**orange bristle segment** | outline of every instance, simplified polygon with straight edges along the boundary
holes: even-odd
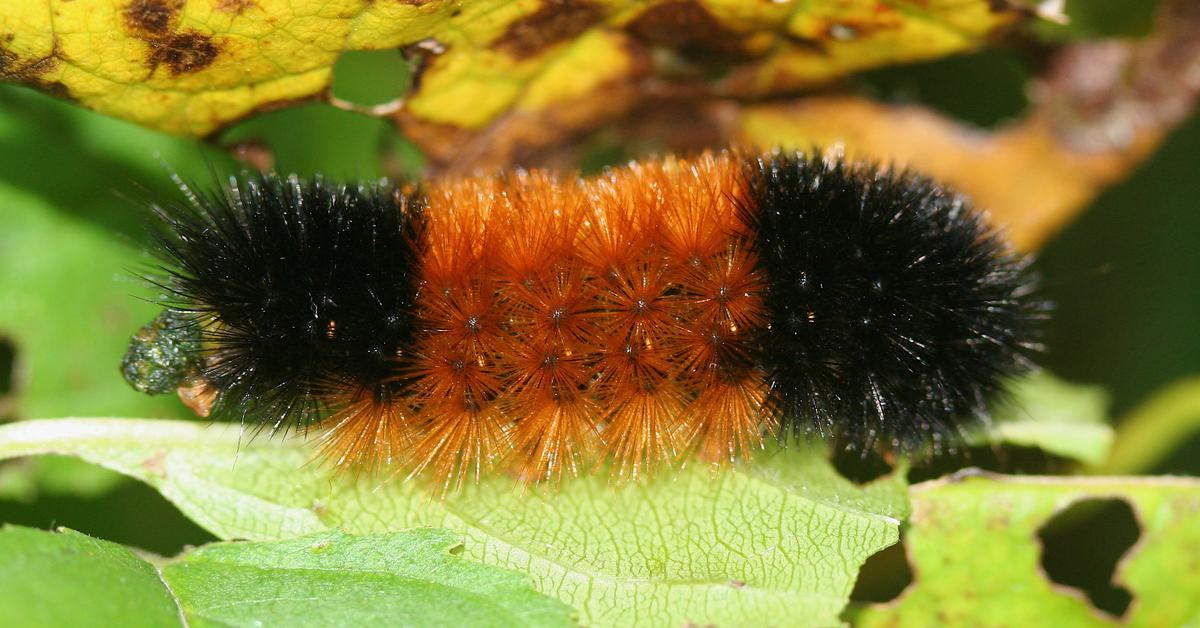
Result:
[[[500,352],[507,331],[502,327],[507,319],[504,304],[500,302],[497,293],[498,284],[488,279],[480,279],[441,289],[429,289],[420,296],[419,303],[422,307],[421,317],[426,333],[438,339],[438,343],[452,348],[468,350],[477,358],[486,359]]]
[[[689,264],[680,281],[680,286],[689,297],[689,306],[695,309],[695,319],[705,321],[716,322],[728,327],[732,333],[747,334],[766,325],[766,316],[761,299],[765,285],[756,267],[754,256],[741,247],[734,245],[723,253],[704,262]]]
[[[542,281],[527,281],[508,287],[513,337],[507,355],[500,359],[501,367],[510,375],[503,388],[510,415],[516,418],[514,441],[519,457],[519,475],[530,480],[559,479],[564,472],[574,476],[583,457],[590,451],[595,456],[600,419],[596,402],[587,390],[591,384],[594,359],[591,349],[596,343],[594,300],[585,293],[583,281],[563,270]]]
[[[617,342],[628,340],[640,344],[655,345],[659,350],[667,349],[663,344],[677,333],[680,308],[683,302],[673,290],[678,283],[679,269],[669,266],[655,251],[630,264],[614,265],[606,276],[595,282],[600,288],[597,299],[603,313],[599,318],[601,333]]]
[[[445,187],[430,191],[426,216],[426,241],[420,261],[422,278],[428,289],[443,290],[451,286],[469,283],[470,278],[482,276],[484,260],[491,258],[500,225],[490,220],[494,210],[507,204],[507,200],[502,193],[504,188],[502,180],[486,178],[463,179]]]
[[[486,472],[498,466],[508,455],[511,448],[508,420],[494,404],[479,406],[457,400],[447,403],[432,403],[421,408],[423,435],[413,446],[413,452],[410,456],[411,475],[424,474],[447,491],[458,487],[466,479],[478,480]]]
[[[693,441],[702,441],[706,459],[726,459],[730,456],[712,453],[722,436],[736,439],[731,448],[748,454],[750,442],[761,438],[761,394],[710,376],[710,371],[721,370],[740,380],[747,376],[748,346],[763,315],[753,260],[737,243],[745,231],[736,211],[745,194],[739,171],[724,157],[703,157],[694,162],[675,160],[647,163],[614,172],[592,184],[601,224],[625,229],[597,229],[595,243],[584,250],[610,252],[605,266],[597,263],[607,352],[600,367],[604,403],[612,409],[603,435],[617,475],[638,476],[644,468],[675,458]],[[735,411],[731,417],[708,416],[714,409]],[[713,385],[722,387],[717,393],[707,390]]]
[[[718,369],[712,369],[707,373],[704,386],[688,407],[684,419],[688,431],[686,435],[687,449],[704,461],[715,463],[732,463],[738,458],[749,458],[754,450],[762,447],[765,434],[773,433],[779,428],[772,414],[761,412],[766,393],[761,375],[748,373],[739,377],[733,376]]]
[[[682,448],[682,415],[686,402],[672,382],[666,382],[659,389],[641,391],[631,390],[612,398],[613,408],[607,419],[605,437],[605,453],[612,459],[612,473],[617,480],[636,480],[664,463],[677,457]]]
[[[574,476],[588,459],[596,457],[601,417],[596,402],[587,390],[592,375],[584,353],[574,351],[550,337],[528,345],[513,345],[513,357],[506,362],[512,369],[511,379],[505,385],[510,414],[516,418],[513,435],[519,477],[528,482],[551,480],[557,482],[565,474]]]
[[[667,341],[659,341],[643,333],[614,334],[598,366],[599,376],[598,393],[604,408],[608,409],[603,435],[606,453],[613,457],[616,477],[636,479],[642,471],[675,458],[681,449],[682,414],[687,400],[673,377],[673,345]]]
[[[506,284],[505,291],[511,316],[511,327],[514,337],[537,339],[544,342],[556,342],[583,352],[595,347],[597,340],[597,321],[601,314],[595,300],[594,287],[589,284],[578,270],[561,269],[553,271],[536,279]]]
[[[325,430],[319,446],[319,454],[338,467],[369,472],[390,468],[407,463],[407,453],[416,432],[413,423],[414,414],[403,398],[364,391],[346,402],[338,405],[339,409],[319,426]]]
[[[415,474],[428,470],[448,487],[459,484],[466,476],[476,477],[507,456],[509,447],[509,421],[495,401],[501,392],[502,373],[494,366],[493,348],[480,342],[481,336],[457,343],[450,333],[443,332],[420,340],[411,371],[415,392],[413,398],[419,410],[418,437],[408,458]]]
[[[693,161],[675,159],[631,165],[592,179],[561,181],[539,171],[438,183],[428,192],[418,312],[421,327],[414,350],[398,359],[412,390],[391,413],[373,405],[340,412],[322,451],[334,461],[369,459],[360,449],[382,446],[389,457],[404,449],[405,467],[451,487],[494,466],[510,467],[523,482],[555,482],[610,459],[615,477],[634,478],[691,450],[709,461],[729,461],[761,445],[764,429],[762,377],[749,367],[748,348],[763,323],[762,284],[744,242],[746,234],[737,209],[746,201],[746,187],[736,155],[705,155]]]
[[[517,172],[505,178],[504,201],[494,219],[499,228],[496,237],[496,262],[499,267],[498,275],[517,284],[524,284],[547,277],[556,265],[566,262],[574,250],[585,221],[585,200],[577,182],[560,182],[544,173]]]
[[[659,231],[655,236],[662,248],[675,262],[686,264],[707,260],[723,253],[733,239],[747,235],[736,210],[746,202],[746,187],[742,182],[742,173],[719,158],[703,157],[691,163],[672,160],[648,164],[645,169],[661,199],[657,221]]]
[[[673,382],[672,358],[679,351],[675,341],[679,334],[677,315],[681,305],[679,296],[672,293],[671,275],[674,271],[659,252],[651,250],[635,263],[612,267],[609,274],[595,282],[603,288],[597,296],[603,312],[598,321],[604,350],[597,366],[599,389],[604,407],[611,410],[604,433],[607,451],[617,461],[614,470],[618,476],[638,477],[643,469],[674,458],[678,451],[679,418],[684,406],[684,398]]]
[[[542,173],[518,173],[508,178],[507,212],[495,219],[504,226],[498,241],[496,277],[507,315],[508,349],[497,361],[507,375],[502,402],[513,420],[514,471],[524,482],[559,481],[563,475],[576,475],[586,455],[596,456],[599,420],[596,401],[588,394],[594,353],[596,308],[589,284],[573,256],[586,221],[586,206],[581,187],[574,181],[562,183]]]
[[[500,218],[511,212],[502,181],[494,179],[469,179],[430,194],[426,231],[426,253],[422,258],[423,288],[417,300],[421,329],[412,358],[403,362],[413,383],[415,405],[419,410],[419,435],[409,456],[413,474],[424,473],[439,479],[446,490],[470,476],[476,478],[508,456],[510,423],[497,401],[505,374],[495,363],[505,353],[507,312],[496,280],[488,270],[496,252]]]
[[[653,241],[653,235],[660,212],[661,196],[644,189],[635,189],[627,183],[628,171],[614,171],[604,177],[586,182],[586,209],[584,229],[579,241],[575,262],[596,276],[604,277],[610,275],[615,267],[619,267],[644,254]]]

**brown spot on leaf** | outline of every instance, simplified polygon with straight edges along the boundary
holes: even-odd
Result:
[[[240,15],[249,8],[256,6],[255,0],[216,0],[216,8],[221,11],[229,14]]]
[[[141,462],[139,465],[149,473],[161,479],[165,479],[167,475],[166,462],[167,452],[164,450],[158,450],[152,455]]]
[[[551,46],[577,37],[604,17],[604,11],[600,6],[588,0],[544,0],[537,11],[510,24],[506,31],[490,45],[493,49],[505,52],[519,59],[523,59],[534,56]]]
[[[212,41],[212,37],[191,29],[179,30],[179,13],[187,0],[132,0],[123,11],[125,25],[132,35],[146,42],[149,48],[145,63],[152,72],[161,65],[167,65],[171,74],[176,76],[201,70],[211,65],[220,51],[220,47]],[[215,0],[215,5],[218,9],[239,12],[254,4],[254,0]]]
[[[58,63],[57,48],[51,55],[43,58],[32,60],[24,64],[19,64],[20,58],[11,52],[0,50],[0,56],[6,60],[0,62],[0,77],[16,80],[32,84],[41,84],[40,77],[56,68]]]
[[[29,83],[36,82],[40,76],[52,70],[57,64],[57,46],[50,55],[39,59],[25,60],[18,54],[7,48],[15,39],[15,34],[9,33],[0,36],[0,80],[9,80]]]
[[[59,81],[36,81],[30,83],[36,88],[56,98],[69,101],[74,101],[74,97],[67,85]]]
[[[1036,14],[1036,2],[1023,2],[1011,0],[987,0],[988,9],[993,13],[1001,13],[1016,12],[1030,14]]]
[[[151,43],[151,49],[146,63],[152,70],[162,64],[166,64],[173,76],[199,71],[211,65],[221,50],[213,41],[211,37],[192,30],[188,30]]]
[[[132,0],[123,11],[123,18],[127,27],[131,30],[145,36],[155,37],[164,35],[169,32],[186,0]]]
[[[15,40],[15,35],[9,34],[0,35],[0,81],[9,81],[25,84],[56,97],[67,100],[73,100],[73,97],[66,85],[58,81],[45,80],[44,76],[57,68],[60,60],[60,51],[56,43],[49,56],[33,59],[24,59],[19,55],[6,47]]]
[[[625,27],[629,32],[645,42],[655,45],[679,49],[699,49],[734,54],[744,53],[741,37],[730,29],[700,4],[692,0],[677,0],[653,6],[645,11]]]
[[[4,78],[8,78],[12,75],[11,67],[14,66],[18,58],[15,54],[5,48],[0,47],[0,77]]]

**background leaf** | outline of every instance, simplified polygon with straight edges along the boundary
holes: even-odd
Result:
[[[1113,431],[1108,418],[1109,395],[1100,387],[1070,384],[1044,371],[1039,371],[1034,375],[1011,382],[1007,397],[998,403],[991,428],[980,436],[987,441],[1039,448],[1044,451],[1091,465],[1098,465],[1108,457],[1113,441]]]
[[[141,412],[151,416],[176,412],[177,404],[168,398],[129,395],[110,384],[132,331],[154,316],[158,307],[131,296],[145,289],[128,274],[132,267],[149,262],[132,247],[113,246],[111,237],[86,224],[66,220],[27,193],[0,183],[0,200],[4,205],[4,226],[0,233],[0,297],[0,330],[7,330],[17,353],[16,387],[22,396],[21,413],[26,416],[52,416],[68,414],[81,408],[106,408],[108,413]],[[42,255],[42,247],[52,240],[55,244],[55,256]],[[80,281],[79,277],[97,277],[99,281]]]
[[[69,530],[53,533],[6,525],[0,532],[0,615],[13,625],[54,628],[65,626],[88,627],[116,626],[141,627],[180,626],[180,612],[154,567],[120,545],[92,538]]]
[[[1179,478],[1095,478],[980,476],[965,475],[912,486],[913,510],[904,539],[912,564],[914,582],[895,602],[863,611],[856,619],[860,626],[925,626],[934,618],[946,625],[986,624],[1009,626],[1039,625],[1051,618],[1056,626],[1085,626],[1117,624],[1117,618],[1099,614],[1079,592],[1051,583],[1044,568],[1039,532],[1054,516],[1072,505],[1089,499],[1122,500],[1131,508],[1141,531],[1136,544],[1118,561],[1113,583],[1126,587],[1134,599],[1121,625],[1142,626],[1188,626],[1200,619],[1200,480]],[[1090,552],[1102,552],[1115,540],[1098,534],[1095,547],[1083,548],[1080,561]]]
[[[611,487],[604,477],[592,476],[565,483],[557,494],[519,493],[512,481],[496,476],[440,502],[417,483],[333,477],[309,461],[310,451],[298,440],[241,442],[236,427],[160,421],[76,419],[22,422],[0,428],[0,457],[53,453],[76,455],[150,483],[194,520],[222,538],[276,540],[336,528],[356,533],[375,533],[418,526],[445,526],[462,536],[465,558],[528,573],[538,590],[576,607],[585,625],[769,624],[783,617],[801,617],[810,624],[836,624],[864,558],[896,541],[900,519],[908,512],[903,478],[887,477],[861,489],[838,476],[820,457],[800,450],[782,451],[742,470],[716,472],[694,466],[641,484]]]
[[[120,546],[68,530],[52,533],[10,526],[0,532],[0,614],[25,626],[144,626],[321,625],[492,626],[533,627],[573,625],[570,607],[534,592],[523,575],[472,563],[452,555],[458,543],[453,533],[438,529],[419,529],[372,536],[355,536],[329,531],[277,543],[223,543],[205,546],[155,566]]]
[[[263,543],[230,542],[206,545],[165,564],[163,577],[178,598],[191,626],[270,625],[340,626],[390,625],[460,627],[464,626],[533,627],[574,625],[571,607],[535,592],[522,574],[475,564],[452,554],[460,546],[455,534],[443,529],[417,529],[380,535],[354,536],[331,530],[281,542]]]
[[[1200,433],[1200,377],[1185,378],[1165,387],[1121,419],[1116,445],[1105,463],[1093,471],[1097,473],[1124,474],[1145,473],[1166,466],[1165,472],[1173,472],[1172,465],[1187,469],[1187,460],[1173,461],[1168,459],[1181,442],[1186,442]]]

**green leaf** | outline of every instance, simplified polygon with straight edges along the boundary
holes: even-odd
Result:
[[[1194,375],[1174,382],[1158,391],[1119,421],[1119,438],[1105,464],[1094,471],[1098,473],[1120,473],[1127,474],[1144,473],[1151,470],[1200,430],[1200,377]]]
[[[286,541],[265,543],[228,542],[204,546],[165,566],[162,575],[179,599],[191,626],[272,625],[340,626],[396,625],[409,626],[503,626],[524,627],[573,625],[571,607],[534,592],[527,578],[514,572],[487,567],[464,560],[452,554],[459,545],[456,535],[444,529],[417,529],[383,535],[353,536],[333,530]]]
[[[913,510],[905,538],[916,581],[896,602],[867,609],[858,618],[860,626],[927,626],[934,617],[942,625],[967,625],[1020,626],[1043,625],[1052,617],[1054,626],[1099,625],[1106,624],[1082,596],[1049,582],[1040,564],[1039,529],[1071,504],[1091,498],[1124,499],[1133,511],[1141,529],[1141,538],[1120,561],[1113,580],[1126,586],[1134,598],[1125,622],[1132,626],[1166,626],[1195,625],[1200,616],[1200,480],[1179,478],[1108,478],[959,476],[912,486]]]
[[[907,515],[906,482],[891,475],[860,489],[841,477],[820,456],[797,449],[764,455],[753,464],[722,472],[694,466],[638,484],[615,486],[597,476],[566,482],[557,493],[520,492],[511,480],[496,476],[440,501],[418,483],[392,479],[333,477],[310,460],[311,450],[298,440],[243,439],[237,426],[202,426],[195,423],[133,420],[72,419],[22,422],[0,428],[0,457],[58,453],[78,456],[150,483],[195,521],[223,539],[277,540],[337,528],[353,533],[373,533],[422,526],[447,527],[461,536],[466,558],[527,573],[538,590],[576,607],[584,625],[767,625],[788,617],[814,625],[836,624],[864,559],[898,539],[899,520]]]
[[[160,154],[183,173],[206,173],[205,158],[220,164],[219,153],[198,149],[196,145],[98,115],[10,86],[0,86],[0,145],[15,147],[0,154],[0,214],[0,338],[13,347],[15,363],[11,388],[0,364],[0,417],[61,416],[87,411],[116,416],[185,416],[178,403],[167,397],[152,398],[129,389],[114,370],[132,333],[160,309],[142,299],[155,294],[134,277],[131,270],[145,267],[148,260],[130,238],[144,229],[148,215],[134,199],[142,195],[172,190],[167,173],[151,156]],[[98,473],[95,466],[49,459],[0,467],[0,499],[32,500],[39,492],[97,497],[126,479]]]
[[[0,617],[21,618],[23,626],[387,625],[436,626],[572,626],[569,606],[536,593],[521,574],[471,563],[453,555],[459,544],[453,532],[439,529],[419,529],[372,536],[354,536],[332,530],[287,541],[268,543],[231,542],[209,545],[165,562],[160,570],[121,546],[67,530],[58,534],[8,526],[0,534]]]
[[[995,442],[1040,448],[1045,451],[1096,466],[1106,459],[1113,444],[1113,431],[1108,421],[1109,395],[1101,387],[1067,383],[1042,370],[1034,375],[1014,381],[1009,390],[1010,397],[996,409],[994,425],[983,437],[987,442]]]
[[[22,627],[151,626],[177,626],[181,624],[179,610],[152,565],[142,560],[124,547],[68,530],[54,533],[7,525],[0,532],[0,615],[6,623],[19,620]]]
[[[141,261],[134,249],[117,246],[109,234],[67,217],[27,193],[0,183],[0,202],[3,206],[4,224],[0,232],[0,334],[6,335],[17,348],[19,410],[26,416],[54,415],[85,407],[116,414],[127,411],[155,414],[167,411],[169,403],[122,389],[115,370],[131,333],[156,313],[153,305],[130,296],[143,290],[127,272]]]

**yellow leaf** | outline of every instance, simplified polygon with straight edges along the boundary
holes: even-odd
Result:
[[[474,133],[512,114],[526,115],[582,105],[580,112],[556,118],[566,131],[585,128],[631,107],[650,78],[720,96],[753,97],[791,91],[868,67],[931,58],[980,46],[990,34],[1029,13],[1018,6],[980,0],[859,0],[746,2],[739,0],[347,0],[7,0],[0,21],[0,78],[30,84],[95,110],[175,134],[206,136],[254,112],[303,100],[326,99],[336,58],[345,51],[404,47],[420,60],[419,80],[400,111],[404,124]],[[607,98],[610,89],[623,95],[599,107],[587,102]]]

